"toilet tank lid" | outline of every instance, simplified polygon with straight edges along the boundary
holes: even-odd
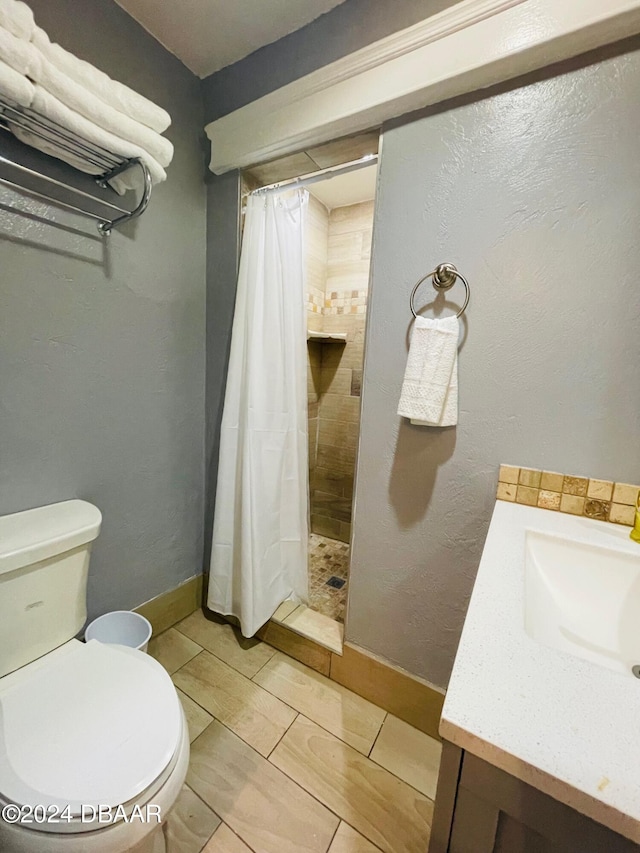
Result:
[[[82,500],[70,500],[0,517],[0,575],[31,565],[93,541],[99,534],[102,516],[99,510],[91,504]]]

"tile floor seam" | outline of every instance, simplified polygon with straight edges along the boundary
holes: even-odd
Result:
[[[338,826],[336,829],[336,834],[338,829],[341,821],[342,822],[348,823],[325,802],[319,798],[316,794],[309,790],[302,784],[291,776],[284,770],[276,765],[275,763],[271,762],[271,756],[277,747],[279,745],[276,745],[266,760],[289,780],[317,802],[338,819]],[[358,832],[375,846],[379,849],[377,845],[375,845],[373,841],[366,836],[361,830],[355,830]],[[336,739],[341,740],[340,738],[337,738],[337,736],[323,728],[323,730],[323,731],[331,736],[336,737]],[[309,719],[304,715],[298,712],[296,720],[298,716],[302,717],[307,720]],[[249,744],[245,744],[250,748],[256,750]],[[286,734],[286,731],[280,740],[282,740]],[[315,724],[320,728],[322,728],[319,724]],[[350,746],[349,744],[345,744],[346,746]],[[354,747],[350,747],[356,751]],[[344,740],[340,742],[345,743]],[[363,755],[362,753],[359,754]],[[288,727],[291,728],[291,726]],[[387,768],[381,768],[386,769]]]
[[[287,727],[278,740],[278,741],[270,751],[268,755],[264,757],[268,760],[273,752],[277,747],[291,727],[299,715],[301,713],[292,708],[295,712],[295,717]],[[251,744],[246,744],[249,746]]]
[[[330,851],[331,847],[340,828],[341,823],[341,819],[339,819],[338,823],[329,843],[329,844],[325,853],[329,853],[327,852]]]
[[[283,700],[272,690],[256,681],[257,676],[276,655],[282,655],[284,659],[300,667],[310,675],[318,674],[316,670],[284,652],[262,641],[261,644],[269,647],[270,655],[252,676],[242,672],[226,660],[193,640],[185,634],[184,636],[198,647],[199,651],[172,673],[172,677],[191,664],[204,652],[208,652],[212,658],[263,691],[291,711],[293,717],[267,755],[262,754],[243,737],[223,722],[192,696],[190,692],[181,688],[191,702],[209,716],[209,721],[204,728],[192,742],[192,748],[208,730],[213,722],[217,722],[223,729],[236,737],[248,749],[281,773],[284,782],[284,778],[299,791],[321,806],[338,822],[325,853],[330,850],[342,823],[361,836],[378,851],[382,849],[366,833],[354,827],[315,793],[274,762],[273,758],[276,751],[290,732],[295,722],[301,718],[313,724],[328,737],[367,760],[376,768],[392,777],[416,795],[433,804],[434,799],[417,788],[397,773],[371,757],[378,743],[384,727],[391,715],[384,709],[367,700],[368,704],[382,712],[382,718],[372,743],[367,751],[362,751],[342,737]],[[225,823],[217,812],[188,784],[189,792],[205,805],[220,823],[200,850],[204,849],[220,826]],[[334,681],[328,675],[321,679],[327,682],[326,687],[332,686],[341,687],[356,698],[360,695]],[[253,853],[257,853],[256,849],[246,842],[242,836],[230,827],[231,831]],[[215,683],[211,687],[215,691]]]
[[[177,674],[186,666],[193,661],[202,654],[202,652],[206,651],[203,647],[200,652],[199,652],[179,667],[178,669],[171,673],[168,673],[173,681],[173,677]]]
[[[204,733],[214,720],[222,724],[220,720],[203,706],[189,693],[185,689],[177,687],[174,682],[174,687],[182,692],[195,704],[204,711],[212,718],[208,724],[205,727],[198,735],[190,745],[192,746],[195,741]]]
[[[217,660],[233,669],[234,671],[246,680],[254,684],[254,686],[264,691],[284,705],[297,715],[300,713],[299,711],[266,688],[256,682],[253,681],[253,677],[250,678],[234,668],[229,664],[204,648],[202,652],[207,652],[213,656]],[[207,713],[215,719],[219,719],[215,715],[193,697],[184,687],[180,687],[174,683],[175,687],[187,695],[190,699]],[[200,652],[184,665],[185,667],[190,663],[200,656]],[[173,681],[173,675],[177,675],[179,671],[178,669],[170,676]]]
[[[327,734],[335,738],[347,746],[353,749],[361,755],[366,758],[370,758],[369,754],[362,751],[352,744],[345,740],[339,735],[332,731],[328,729],[321,723],[309,717],[301,711],[297,711],[294,707],[292,710],[296,711],[296,716],[300,716],[316,725],[320,728]],[[277,748],[278,743],[270,753],[269,758],[276,747]],[[294,720],[287,729],[287,732],[293,724]],[[376,762],[375,762],[377,766],[383,766]],[[285,732],[282,737],[287,733]],[[388,770],[383,767],[382,769]],[[373,749],[373,747],[370,748]]]
[[[275,649],[275,648],[270,646],[270,648],[274,648],[274,653],[269,659],[264,662],[253,676],[249,679],[253,682],[256,677],[273,658],[278,652],[279,650]],[[263,641],[259,641],[265,645],[269,645]]]
[[[194,744],[197,739],[208,729],[211,724],[215,721],[220,723],[221,722],[211,715],[209,715],[213,717],[210,721],[204,728],[190,744],[190,747]]]
[[[388,715],[388,712],[385,712],[385,716],[384,716],[378,732],[377,732],[372,745],[369,752],[364,752],[357,747],[345,740],[339,735],[333,732],[328,729],[321,723],[316,720],[312,719],[305,714],[286,702],[282,699],[276,694],[272,692],[269,688],[262,685],[257,685],[284,704],[296,713],[296,717],[301,716],[306,719],[308,719],[315,723],[318,727],[322,728],[326,733],[335,737],[343,743],[350,747],[354,749],[358,752],[365,757],[370,758],[370,754],[374,747],[376,743],[385,720]],[[287,727],[287,732],[291,726],[295,720]],[[383,711],[385,710],[377,706],[373,706]],[[285,732],[280,739],[281,741],[283,736],[287,733]],[[275,750],[278,744],[273,748]],[[273,751],[271,750],[269,757]],[[374,762],[379,766],[378,762]],[[358,693],[353,695],[358,696]],[[343,688],[347,690],[349,688]],[[362,698],[361,696],[357,698]]]
[[[290,782],[302,791],[306,795],[312,799],[321,806],[338,820],[338,827],[343,819],[329,806],[321,800],[313,793],[305,788],[302,784],[293,778],[285,771],[278,767],[274,763],[270,761],[270,757],[265,757],[255,749],[252,745],[248,743],[239,735],[231,729],[223,722],[214,718],[217,723],[225,729],[244,743],[245,746],[253,752],[261,759],[268,762],[270,765],[280,773]],[[208,807],[221,821],[221,823],[226,823],[217,813],[217,812],[203,800]],[[253,850],[248,843],[240,834],[236,832],[230,827],[241,840],[242,841]],[[370,841],[370,839],[362,833],[361,834]],[[304,715],[297,714],[296,718]],[[328,853],[328,847],[326,852],[324,853]],[[202,800],[202,797],[197,796]],[[186,781],[184,784],[186,785]],[[201,735],[197,736],[200,737]]]
[[[338,813],[333,810],[325,801],[321,799],[313,792],[308,789],[300,782],[292,777],[281,767],[270,760],[277,747],[274,747],[267,760],[286,777],[338,818],[342,822],[346,823],[379,850],[382,849],[361,829],[357,829],[350,824]],[[346,746],[373,763],[380,769],[392,776],[403,784],[410,788],[413,792],[426,799],[433,804],[435,802],[432,798],[421,792],[389,770],[368,757],[349,744],[347,744],[334,734],[328,731],[302,713],[298,713],[298,717],[315,725],[326,733],[340,741]],[[246,745],[253,749],[249,744]]]
[[[350,746],[365,757],[370,758],[371,753],[373,750],[381,732],[385,721],[389,715],[384,709],[365,699],[337,682],[332,682],[330,678],[319,673],[314,670],[311,670],[336,686],[353,694],[353,696],[366,702],[367,702],[375,708],[385,713],[383,717],[372,744],[368,752],[364,752],[357,747],[347,741],[343,737],[328,729],[320,722],[314,719],[310,720],[321,728],[327,733],[335,737],[343,743]],[[259,684],[255,681],[256,685],[260,687],[295,712],[296,717],[300,715],[307,719],[311,719],[306,714],[287,702],[271,690],[266,686]],[[295,720],[287,727],[287,729],[278,742],[280,742]],[[290,659],[305,667],[308,666],[293,658]],[[283,654],[287,657],[286,653],[277,650],[277,654]],[[269,754],[269,757],[278,744],[276,744]],[[376,762],[374,762],[379,766],[383,766]],[[269,663],[272,659],[266,662]],[[306,668],[310,669],[312,668],[308,667]]]
[[[180,690],[200,708],[204,711],[210,716],[214,719],[218,719],[202,705],[190,694],[184,689],[174,684],[175,688]],[[210,724],[209,722],[205,728]]]
[[[270,689],[254,681],[255,678],[258,674],[272,659],[277,654],[282,654],[287,657],[291,657],[282,652],[276,648],[274,655],[262,665],[260,670],[255,675],[250,678],[234,668],[234,671],[238,673],[247,680],[255,684],[255,686],[260,688],[276,699],[288,708],[296,715],[283,733],[276,744],[271,750],[266,758],[269,759],[274,750],[276,749],[282,739],[289,730],[297,718],[300,715],[310,720],[323,729],[326,733],[335,737],[343,743],[350,746],[362,755],[372,760],[371,758],[371,754],[376,744],[389,713],[385,711],[384,715],[372,744],[368,751],[369,752],[364,752],[351,744],[342,737],[328,729],[319,722],[310,718],[307,718],[305,714],[284,700]],[[196,699],[185,689],[182,686],[180,689],[199,707],[212,717],[212,719],[207,725],[203,731],[205,731],[214,720],[225,726],[225,728],[229,728]],[[173,676],[202,654],[202,652],[208,652],[214,656],[218,660],[222,660],[222,662],[230,666],[227,662],[219,658],[208,650],[203,648],[200,652],[188,661],[171,675],[173,681]],[[403,781],[405,781],[389,770],[378,762],[374,761],[375,764],[385,770]],[[384,711],[384,709],[374,703],[369,703],[379,710]],[[250,746],[241,736],[234,732],[243,742]],[[332,682],[335,684],[342,687],[346,690],[350,690],[342,685],[338,685],[338,682]],[[331,681],[330,677],[324,676],[330,683]],[[350,691],[354,696],[358,697],[359,695],[351,691]],[[290,658],[298,663],[302,663],[294,658]],[[201,732],[197,737],[200,737]],[[411,784],[410,787],[414,788]],[[305,666],[307,665],[303,664],[301,665]],[[307,667],[311,669],[313,668]],[[197,738],[193,741],[197,740]]]
[[[207,809],[212,812],[215,816],[220,822],[216,828],[206,840],[198,852],[200,853],[209,842],[219,827],[223,822],[221,817],[215,811],[189,784],[185,781],[183,783],[183,787],[188,789],[196,798],[202,802]]]
[[[343,820],[340,815],[336,812],[315,794],[304,787],[301,783],[290,776],[287,772],[270,761],[270,757],[266,759],[266,760],[285,777],[303,791],[307,795],[319,804],[331,814],[338,819],[338,827],[341,820]],[[249,744],[246,745],[253,749]]]
[[[267,692],[295,713],[295,717],[287,727],[267,756],[261,756],[269,760],[273,752],[277,747],[285,736],[295,721],[300,716],[314,723],[326,733],[334,737],[342,743],[350,747],[363,756],[374,762],[377,766],[399,779],[422,795],[430,799],[430,797],[417,789],[401,777],[370,757],[377,741],[382,728],[382,724],[368,753],[363,752],[353,745],[315,720],[307,716],[286,702],[266,688],[261,685],[256,685]],[[241,735],[234,731],[227,725],[194,699],[184,688],[179,688],[196,704],[212,717],[211,721],[207,725],[193,742],[194,743],[214,721],[222,725],[234,734],[248,746],[256,751],[254,747],[245,740]],[[384,715],[383,722],[388,714]]]
[[[229,824],[224,821],[220,824],[226,826],[233,835],[249,850],[253,853],[259,853],[256,848],[251,846],[248,842],[243,839],[240,834],[233,829]],[[170,851],[167,852],[170,853]]]
[[[362,832],[351,825],[348,821],[341,818],[341,822],[348,826],[351,829],[364,837],[375,849],[381,853],[385,852],[374,842],[366,836]],[[424,852],[427,853],[427,851]]]
[[[369,760],[373,762],[378,767],[393,776],[404,784],[411,788],[414,792],[427,799],[432,803],[435,803],[435,798],[433,798],[424,792],[419,790],[412,784],[392,770],[382,764],[378,761],[368,756]]]
[[[253,676],[249,677],[244,673],[239,670],[234,664],[216,654],[216,653],[202,646],[202,651],[205,651],[214,656],[218,660],[230,667],[236,672],[237,672],[241,675],[249,680],[251,680]],[[263,645],[268,646],[268,648],[273,649],[274,655],[278,649],[265,642],[261,640],[256,641]],[[187,663],[191,662],[202,653],[200,652],[192,658]],[[230,626],[235,634],[235,627],[230,623],[225,623]],[[270,658],[262,664],[260,668],[261,668],[273,657],[273,653]],[[189,639],[192,639],[182,632],[179,632]],[[180,630],[177,627],[176,630]],[[191,641],[194,642],[196,641]]]
[[[234,674],[238,675],[258,690],[263,692],[289,710],[294,716],[283,734],[278,741],[279,742],[290,727],[299,713],[297,710],[279,698],[244,674],[234,669],[226,662],[209,653],[213,657],[223,665],[233,669]],[[211,710],[200,704],[184,687],[180,687],[174,683],[175,687],[183,692],[196,704],[212,717],[212,719],[205,728],[206,730],[214,720],[227,728],[248,746],[256,751],[264,758],[268,758],[245,739],[239,732],[232,729],[221,719],[214,714]],[[273,719],[268,718],[273,724]],[[209,685],[208,686],[215,687],[215,685]],[[205,648],[203,651],[208,652]]]
[[[179,687],[173,681],[173,677],[179,673],[181,669],[183,669],[187,664],[192,662],[198,657],[199,657],[202,652],[207,651],[203,648],[202,651],[196,655],[191,660],[187,662],[178,670],[171,674],[170,677],[176,689],[182,691],[192,701],[200,708],[208,714],[208,715],[212,717],[211,723],[214,719],[218,719],[209,711],[189,693],[185,688]],[[205,731],[210,724],[209,722],[205,728]]]
[[[386,720],[390,713],[386,711],[375,737],[371,747],[367,755],[368,758],[371,758],[371,754],[373,751],[378,740],[383,727]]]
[[[170,626],[180,633],[184,638],[191,639],[184,631],[180,630],[179,626],[183,620],[187,618],[203,608],[198,608],[190,614],[179,621],[179,622],[172,626]],[[166,631],[170,630],[170,628],[167,628]],[[165,633],[165,631],[162,631],[161,634]],[[192,642],[196,642],[193,639]]]
[[[238,735],[234,732],[226,725],[220,720],[215,717],[213,717],[211,721],[192,743],[190,745],[192,748],[208,728],[209,728],[213,722],[217,722],[221,726],[222,726],[233,734],[241,740],[248,746],[256,752],[258,751],[248,744]],[[190,758],[191,761],[191,755]]]

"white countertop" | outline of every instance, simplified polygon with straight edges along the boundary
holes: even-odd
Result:
[[[620,673],[543,645],[527,636],[524,625],[524,545],[526,529],[540,530],[601,545],[614,537],[616,548],[628,538],[630,528],[497,500],[442,712],[440,736],[634,841],[640,843],[640,680]]]

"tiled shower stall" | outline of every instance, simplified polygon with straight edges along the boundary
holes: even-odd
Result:
[[[341,543],[350,543],[351,509],[359,428],[360,396],[374,201],[369,201],[329,210],[311,194],[307,230],[307,305],[308,327],[310,331],[346,334],[346,340],[308,340],[308,399],[310,487],[312,546],[310,550],[310,605],[333,618],[342,619],[346,594],[346,583],[337,595],[324,588],[332,576],[347,581],[348,551]],[[326,578],[327,570],[333,567],[335,573]]]

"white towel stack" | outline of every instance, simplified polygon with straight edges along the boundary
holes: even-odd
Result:
[[[157,105],[50,41],[46,33],[36,25],[31,9],[22,0],[0,0],[0,95],[19,106],[28,107],[69,130],[72,135],[80,137],[124,158],[138,157],[147,165],[154,184],[166,180],[166,169],[174,154],[172,142],[160,135],[171,123],[170,115]],[[11,123],[11,131],[21,140],[90,174],[99,174],[105,170],[100,167],[91,165],[51,142]],[[139,173],[132,171],[116,177],[111,183],[119,193],[139,186]],[[10,114],[5,118],[10,124]]]
[[[458,377],[457,356],[459,333],[458,317],[453,316],[442,319],[431,319],[418,316],[415,321],[398,410],[399,415],[409,418],[413,424],[442,427],[456,425],[458,417]]]

